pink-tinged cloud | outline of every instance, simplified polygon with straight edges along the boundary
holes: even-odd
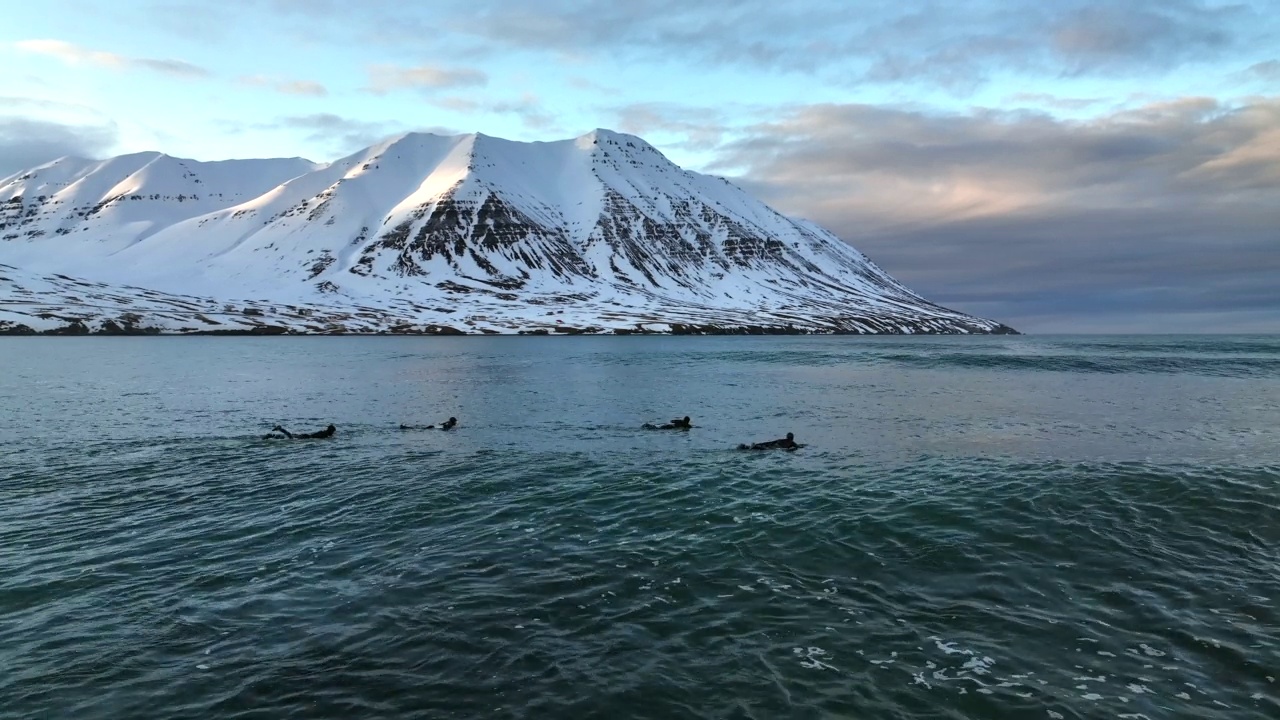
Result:
[[[211,74],[207,69],[191,63],[179,60],[131,57],[109,52],[89,49],[64,41],[48,39],[32,39],[15,42],[14,46],[20,51],[52,57],[71,65],[87,65],[122,70],[142,69],[174,76],[190,78],[207,77]]]
[[[484,72],[470,68],[453,68],[433,66],[407,67],[381,64],[368,67],[368,83],[367,90],[376,94],[383,94],[398,90],[437,90],[451,88],[486,85],[489,77]]]
[[[265,87],[282,94],[300,96],[323,97],[328,95],[328,89],[322,83],[305,80],[282,80],[266,76],[256,75],[239,78],[242,84],[258,87]]]
[[[1027,332],[1070,325],[1080,330],[1111,328],[1110,319],[1148,314],[1166,319],[1147,328],[1152,332],[1195,327],[1186,312],[1250,313],[1280,323],[1280,295],[1274,288],[1280,273],[1280,202],[1280,97],[1258,98],[1241,107],[1192,96],[1116,112],[1084,121],[1059,120],[1041,113],[982,111],[946,114],[861,105],[818,105],[798,108],[776,122],[753,125],[738,139],[722,146],[716,168],[737,176],[737,182],[781,211],[810,218],[851,243],[914,290],[949,307],[997,318]],[[1239,329],[1224,325],[1200,331]]]
[[[555,119],[543,107],[539,98],[531,93],[524,93],[520,97],[511,99],[483,99],[454,96],[441,97],[430,102],[435,106],[461,113],[480,113],[509,114],[517,116],[525,126],[534,129],[545,129],[552,126]]]

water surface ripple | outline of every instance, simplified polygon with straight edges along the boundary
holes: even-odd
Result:
[[[1253,339],[752,338],[370,339],[35,339],[0,343],[8,373],[0,393],[0,717],[807,718],[1272,718],[1280,716],[1280,390],[1276,378],[1280,341]],[[259,438],[276,421],[307,430],[331,420],[340,426],[335,440],[286,443]],[[810,445],[798,453],[736,453],[736,442],[771,438],[789,429]],[[638,424],[689,413],[698,427],[687,433],[642,433]],[[455,414],[462,420],[453,433],[393,431],[398,422],[428,422]],[[1259,364],[1225,373],[1212,357]]]

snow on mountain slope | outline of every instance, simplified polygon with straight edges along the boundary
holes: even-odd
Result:
[[[279,182],[316,170],[316,165],[302,159],[290,159],[198,162],[151,152],[126,155],[99,162],[67,157],[0,181],[0,239],[5,243],[0,251],[7,260],[23,259],[35,265],[66,260],[92,267],[103,258],[183,220],[260,196]],[[56,243],[41,239],[52,236],[60,238]]]
[[[158,296],[200,298],[204,312],[256,298],[252,326],[262,325],[275,304],[310,308],[306,317],[365,312],[386,327],[447,327],[468,332],[509,332],[587,328],[597,329],[748,328],[840,332],[1010,332],[1005,326],[938,307],[903,287],[853,248],[811,223],[786,218],[723,179],[683,171],[638,137],[599,130],[568,141],[520,143],[478,134],[450,137],[408,132],[324,166],[299,159],[200,163],[148,152],[97,162],[66,158],[0,181],[0,257],[13,288],[0,281],[0,310],[33,318],[34,324],[11,319],[14,326],[46,327],[58,293],[70,282],[80,287],[147,288]],[[151,326],[180,331],[198,326],[170,308]],[[5,299],[20,288],[44,298],[39,314]],[[98,314],[76,316],[91,325],[124,310],[106,303]],[[323,325],[299,325],[281,315],[281,327],[311,333]],[[335,319],[328,331],[351,325]]]

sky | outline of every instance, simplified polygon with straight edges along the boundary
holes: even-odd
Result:
[[[686,169],[725,176],[781,212],[815,221],[854,246],[907,286],[934,302],[1034,333],[1280,332],[1280,0],[961,0],[901,2],[734,0],[431,0],[222,0],[44,0],[6,5],[0,41],[0,177],[66,155],[100,158],[148,149],[197,160],[298,156],[328,162],[396,133],[413,130],[452,134],[477,132],[515,140],[557,140],[604,128],[639,135]]]

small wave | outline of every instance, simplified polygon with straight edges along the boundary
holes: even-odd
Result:
[[[1152,340],[1127,336],[1113,341],[1085,340],[1075,340],[1051,343],[1063,349],[1088,352],[1119,353],[1150,353],[1184,355],[1191,354],[1280,356],[1280,340],[1252,338],[1205,336],[1190,337],[1173,340]]]
[[[1063,354],[1059,355],[1020,355],[964,353],[887,353],[876,356],[876,360],[901,366],[932,369],[970,369],[1120,374],[1141,373],[1187,374],[1242,378],[1265,378],[1280,377],[1280,358],[1254,358],[1178,356],[1098,355]]]

